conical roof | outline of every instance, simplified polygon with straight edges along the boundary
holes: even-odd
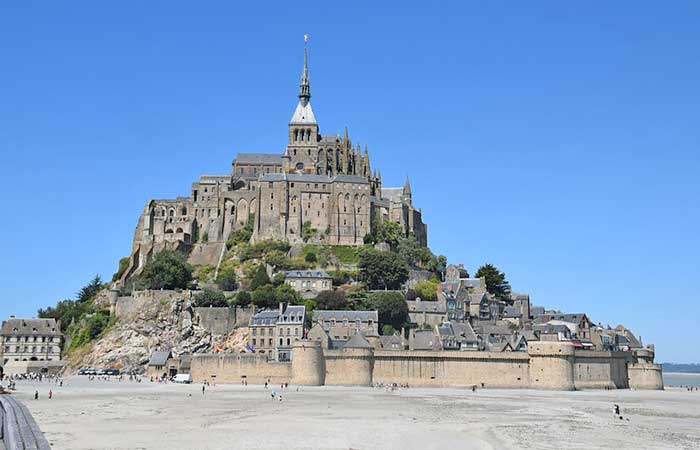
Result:
[[[372,348],[372,346],[360,333],[356,333],[344,346],[344,348]]]

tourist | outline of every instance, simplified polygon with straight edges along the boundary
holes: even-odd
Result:
[[[52,399],[52,390],[50,389],[48,393],[48,398],[51,399]]]
[[[37,400],[38,400],[39,396],[38,390],[35,390],[34,399]]]
[[[202,387],[202,395],[206,394],[205,393],[205,384],[203,384]]]

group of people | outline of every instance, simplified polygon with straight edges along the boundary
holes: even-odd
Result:
[[[408,389],[410,384],[406,383],[391,383],[377,382],[372,385],[372,387],[377,388],[384,388],[388,392],[398,391],[400,389]]]

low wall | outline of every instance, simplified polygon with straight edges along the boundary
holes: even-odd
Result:
[[[620,352],[604,352],[581,350],[575,351],[574,366],[574,384],[576,389],[622,389],[628,387],[628,383],[626,366],[627,360],[626,356]]]
[[[368,386],[372,385],[373,377],[373,361],[371,349],[361,349],[346,349],[324,352],[325,366],[325,385],[347,385]]]
[[[372,376],[374,382],[395,383],[406,383],[412,386],[458,386],[467,387],[472,385],[505,388],[528,388],[528,369],[529,357],[527,353],[516,352],[506,353],[476,352],[385,351],[374,353],[374,364]]]
[[[9,450],[22,450],[26,449],[43,450],[52,450],[49,443],[25,405],[21,403],[10,395],[0,395],[0,435],[2,439],[0,447]]]
[[[135,314],[147,306],[157,302],[165,301],[169,301],[176,297],[189,296],[191,292],[187,291],[163,290],[143,290],[141,291],[133,291],[132,296],[122,296],[117,298],[114,310],[115,315],[120,319],[127,319]]]
[[[261,384],[270,379],[272,384],[290,382],[292,377],[291,363],[268,362],[266,357],[248,353],[239,354],[197,354],[192,357],[190,373],[195,382],[209,381],[219,383],[240,383],[244,378],[250,383]]]

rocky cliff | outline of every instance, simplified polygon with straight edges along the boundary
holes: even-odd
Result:
[[[74,352],[66,358],[68,365],[67,370],[74,371],[81,367],[116,368],[127,371],[143,372],[149,360],[150,354],[155,350],[169,350],[176,356],[186,352],[195,353],[215,352],[215,346],[222,346],[224,351],[241,351],[245,344],[247,328],[241,328],[227,335],[222,336],[214,335],[198,324],[190,293],[186,292],[164,292],[160,295],[154,296],[147,301],[135,301],[127,311],[118,315],[118,321],[96,341]]]

